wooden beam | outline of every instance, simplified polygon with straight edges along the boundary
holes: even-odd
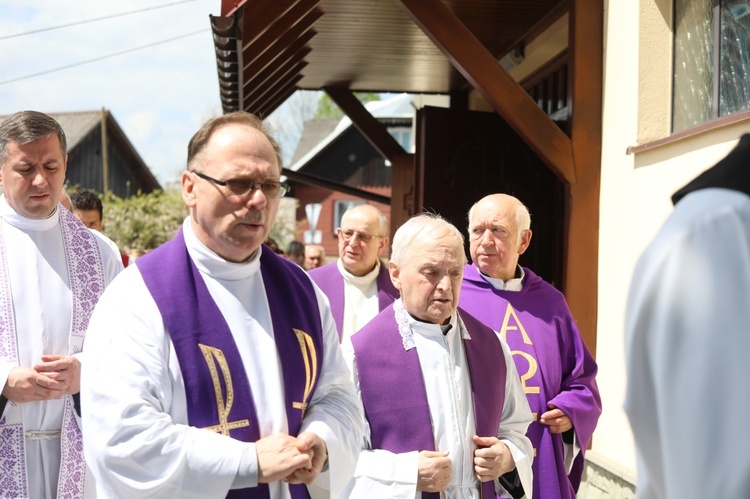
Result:
[[[310,53],[312,49],[308,47],[304,47],[294,53],[290,50],[285,50],[273,64],[269,65],[262,71],[245,81],[243,90],[246,97],[246,102],[250,102],[256,92],[269,81],[273,81],[277,79],[278,75],[287,70],[294,65],[302,61],[306,55]]]
[[[390,240],[392,241],[396,230],[412,216],[416,214],[415,194],[416,190],[415,181],[415,154],[404,154],[395,157],[392,161],[391,215],[390,232]]]
[[[294,181],[304,184],[331,190],[359,197],[363,199],[387,205],[391,204],[391,198],[386,196],[360,189],[319,177],[288,169],[282,167],[282,174]]]
[[[222,17],[227,17],[231,15],[246,4],[248,0],[222,0],[221,3],[221,9],[220,9]]]
[[[248,81],[275,61],[285,53],[295,53],[303,48],[317,33],[311,29],[292,37],[295,33],[291,32],[288,40],[286,36],[283,40],[280,40],[274,45],[273,50],[268,50],[252,61],[247,60],[242,72],[242,83]]]
[[[354,125],[383,157],[393,162],[395,157],[406,153],[399,143],[388,133],[387,128],[371,115],[364,106],[354,95],[352,91],[343,88],[329,87],[325,87],[324,90],[331,98],[344,112],[351,120]]]
[[[256,90],[246,101],[245,107],[250,108],[254,107],[260,103],[267,101],[272,94],[273,89],[286,87],[286,83],[299,75],[302,70],[308,63],[304,61],[300,61],[295,64],[291,60],[290,63],[282,67],[270,78],[266,84],[258,86]]]
[[[577,181],[569,187],[569,218],[565,264],[565,295],[585,342],[592,353],[596,352],[597,313],[598,307],[598,249],[599,245],[601,157],[602,143],[604,20],[604,0],[572,0],[570,4],[569,55],[569,85],[571,108],[571,130],[572,148]]]
[[[571,140],[539,107],[532,99],[502,68],[492,55],[463,23],[439,0],[394,0],[410,15],[413,20],[448,58],[453,65],[524,140],[539,157],[557,174],[569,184],[576,182]]]

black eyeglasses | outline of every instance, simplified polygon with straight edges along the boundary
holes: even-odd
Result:
[[[220,186],[227,187],[233,194],[242,195],[259,188],[267,198],[272,199],[283,197],[289,191],[289,184],[275,180],[266,180],[258,181],[250,179],[245,179],[237,178],[225,180],[218,180],[196,170],[190,171],[202,179],[215,183]]]
[[[380,238],[384,236],[378,235],[370,235],[351,230],[342,230],[341,228],[337,228],[338,234],[345,242],[349,242],[351,240],[355,237],[361,242],[366,244],[374,238]]]

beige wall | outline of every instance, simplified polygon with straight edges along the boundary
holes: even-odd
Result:
[[[750,121],[729,125],[634,154],[627,154],[628,148],[669,137],[672,59],[671,0],[605,1],[605,40],[602,162],[601,173],[599,274],[598,293],[597,356],[599,371],[597,379],[602,396],[604,410],[594,437],[591,458],[611,463],[626,475],[635,474],[635,452],[629,423],[623,409],[626,381],[624,350],[624,319],[627,296],[634,266],[639,256],[672,211],[671,194],[699,173],[714,164],[731,150],[742,133],[750,133]],[[567,28],[558,21],[538,41],[548,40],[552,47],[537,42],[527,45],[527,60],[509,73],[518,80],[533,72],[545,63],[537,54],[556,54],[565,49]],[[470,94],[470,108],[492,110],[475,91]]]
[[[604,412],[595,435],[593,450],[627,469],[635,470],[634,449],[627,419],[622,409],[625,391],[624,338],[623,327],[627,294],[636,260],[672,211],[670,198],[673,192],[720,159],[734,146],[741,134],[750,132],[750,122],[734,124],[634,154],[627,154],[627,148],[668,136],[669,113],[671,89],[671,32],[664,27],[672,14],[666,14],[663,1],[643,0],[639,2],[609,1],[605,15],[605,64],[599,271],[599,300],[597,338],[597,359],[600,369],[598,379],[603,398]],[[659,39],[663,40],[666,32],[666,43],[655,43]],[[670,70],[664,71],[665,63]]]

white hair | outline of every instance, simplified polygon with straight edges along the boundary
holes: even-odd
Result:
[[[466,264],[466,257],[464,249],[464,238],[462,233],[453,225],[439,215],[430,213],[423,213],[413,217],[399,227],[394,236],[392,246],[392,252],[391,261],[400,267],[406,264],[411,256],[409,249],[417,238],[421,238],[428,237],[432,239],[441,239],[452,238],[455,243],[455,247],[458,249],[464,264]]]

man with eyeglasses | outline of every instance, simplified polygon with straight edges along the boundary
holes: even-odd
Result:
[[[468,211],[471,264],[465,267],[460,307],[500,334],[510,347],[532,411],[536,416],[526,433],[535,449],[533,498],[545,499],[551,497],[573,499],[580,483],[584,461],[584,453],[601,413],[601,401],[595,379],[597,366],[582,339],[563,295],[529,269],[518,265],[519,256],[527,250],[531,239],[530,216],[526,207],[516,198],[505,194],[494,194],[481,199]]]
[[[174,239],[140,259],[122,275],[94,313],[89,330],[93,340],[85,353],[91,361],[84,370],[82,396],[86,407],[95,408],[84,413],[85,450],[106,497],[264,497],[273,499],[308,498],[317,485],[339,498],[339,489],[352,473],[362,435],[361,411],[338,344],[336,329],[325,298],[301,268],[262,245],[274,223],[285,184],[279,181],[281,170],[280,148],[259,119],[242,111],[211,119],[190,139],[187,166],[181,177],[182,196],[191,213]]]
[[[398,292],[391,283],[387,267],[380,262],[378,255],[388,244],[387,229],[387,217],[373,205],[361,204],[348,209],[342,217],[341,226],[337,229],[339,257],[338,261],[311,271],[310,276],[328,297],[341,341],[345,340],[365,325],[398,297]]]

